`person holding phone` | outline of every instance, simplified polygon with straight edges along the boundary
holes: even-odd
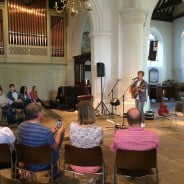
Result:
[[[35,147],[47,144],[53,149],[52,153],[53,155],[53,159],[54,163],[56,163],[59,157],[59,151],[64,135],[65,130],[63,125],[60,122],[60,127],[56,126],[53,127],[52,130],[42,125],[41,122],[43,120],[44,116],[42,106],[41,106],[36,103],[31,103],[26,106],[26,107],[25,111],[27,120],[21,123],[18,128],[18,143],[30,146]],[[37,171],[42,170],[50,166],[45,164],[37,165],[39,164],[35,165],[35,164],[30,166],[29,165],[27,166],[29,170],[33,171]],[[59,175],[58,170],[56,166],[53,173],[54,177],[60,176]]]

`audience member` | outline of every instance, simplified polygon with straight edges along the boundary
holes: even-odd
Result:
[[[15,150],[14,149],[15,136],[14,135],[11,129],[7,127],[0,127],[0,144],[8,144],[10,147],[11,151]],[[6,163],[0,163],[0,169],[5,168],[9,168],[11,167],[11,163],[10,163],[4,162]]]
[[[0,92],[0,106],[2,111],[1,113],[7,118],[8,123],[15,123],[16,121],[16,109],[12,108],[8,102],[8,100],[6,96],[4,95],[3,94],[3,90],[1,87]]]
[[[78,121],[76,122],[72,122],[70,125],[70,136],[71,144],[76,147],[83,148],[91,148],[97,146],[99,146],[102,142],[103,137],[102,128],[96,125],[95,122],[95,113],[93,108],[91,102],[87,101],[81,101],[80,103],[79,101],[78,112]],[[75,171],[81,173],[94,173],[101,169],[100,168],[99,166],[89,167],[81,167],[79,166],[71,165],[71,168]]]
[[[31,103],[26,106],[25,110],[26,114],[26,118],[27,120],[21,123],[18,128],[18,143],[25,145],[34,147],[47,144],[53,149],[53,159],[54,163],[56,163],[59,157],[59,150],[62,139],[64,135],[64,128],[63,124],[59,129],[56,125],[52,130],[50,130],[42,125],[41,122],[43,120],[44,116],[42,109],[42,107],[36,103]],[[40,165],[30,165],[29,164],[28,169],[32,171],[37,171],[42,170],[50,166],[43,164]],[[54,176],[58,176],[58,172],[57,167],[55,168],[54,169]]]
[[[27,92],[27,86],[21,86],[20,91],[20,97],[24,105],[25,108],[28,104],[32,102],[32,101],[30,97]]]
[[[7,99],[8,97],[9,102],[11,105],[13,107],[17,109],[22,109],[23,107],[23,103],[20,97],[20,94],[16,91],[15,86],[14,84],[10,84],[9,86],[9,90],[7,94]]]
[[[150,150],[148,149],[158,148],[159,144],[158,136],[153,132],[149,130],[145,130],[145,129],[141,127],[142,117],[141,112],[136,108],[132,108],[128,110],[127,114],[127,118],[129,126],[129,127],[130,128],[126,129],[117,130],[111,144],[110,148],[113,153],[115,153],[117,149],[134,150]]]
[[[37,86],[33,86],[32,89],[29,94],[30,95],[31,99],[33,102],[37,102],[41,103],[44,107],[49,108],[48,106],[44,104],[44,102],[40,99],[38,95]]]

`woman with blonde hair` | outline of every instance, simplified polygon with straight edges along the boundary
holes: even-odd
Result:
[[[70,136],[71,144],[76,147],[83,148],[91,148],[97,146],[99,146],[102,142],[103,137],[102,128],[99,126],[95,124],[95,112],[93,107],[90,101],[80,101],[78,107],[78,121],[76,122],[72,122],[70,125]],[[100,170],[101,169],[99,166],[87,167],[83,167],[72,165],[71,164],[71,168],[75,171],[82,174],[91,174],[96,172]]]

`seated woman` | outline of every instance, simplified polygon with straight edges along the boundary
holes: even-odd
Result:
[[[32,101],[33,102],[37,102],[41,103],[44,107],[48,108],[48,106],[44,104],[44,102],[40,99],[38,95],[37,86],[33,86],[32,89],[29,94]]]
[[[31,98],[30,97],[27,92],[27,86],[21,86],[19,93],[20,91],[20,97],[24,105],[24,107],[28,105],[28,104],[32,102]]]
[[[103,136],[102,129],[101,127],[96,125],[95,122],[95,113],[93,108],[91,102],[87,101],[80,101],[78,107],[78,121],[76,122],[72,122],[70,125],[70,136],[71,144],[76,147],[83,148],[91,148],[97,146],[99,146],[102,142]],[[83,167],[72,165],[71,164],[71,168],[75,171],[79,173],[87,174],[91,174],[96,172],[100,170],[101,169],[99,166],[89,167]]]

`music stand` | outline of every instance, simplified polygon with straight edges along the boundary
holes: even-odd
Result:
[[[117,79],[117,80],[109,93],[108,96],[111,94],[111,100],[115,99],[114,98],[113,94],[114,92],[114,90],[116,86],[121,79]],[[114,115],[113,108],[114,105],[112,104],[111,103],[112,107],[112,113],[110,114]]]
[[[102,76],[101,78],[101,101],[100,102],[95,109],[95,112],[98,113],[99,113],[100,110],[99,110],[101,106],[101,113],[102,115],[106,115],[106,113],[107,111],[109,115],[110,113],[107,107],[103,101],[103,97],[102,84]]]

